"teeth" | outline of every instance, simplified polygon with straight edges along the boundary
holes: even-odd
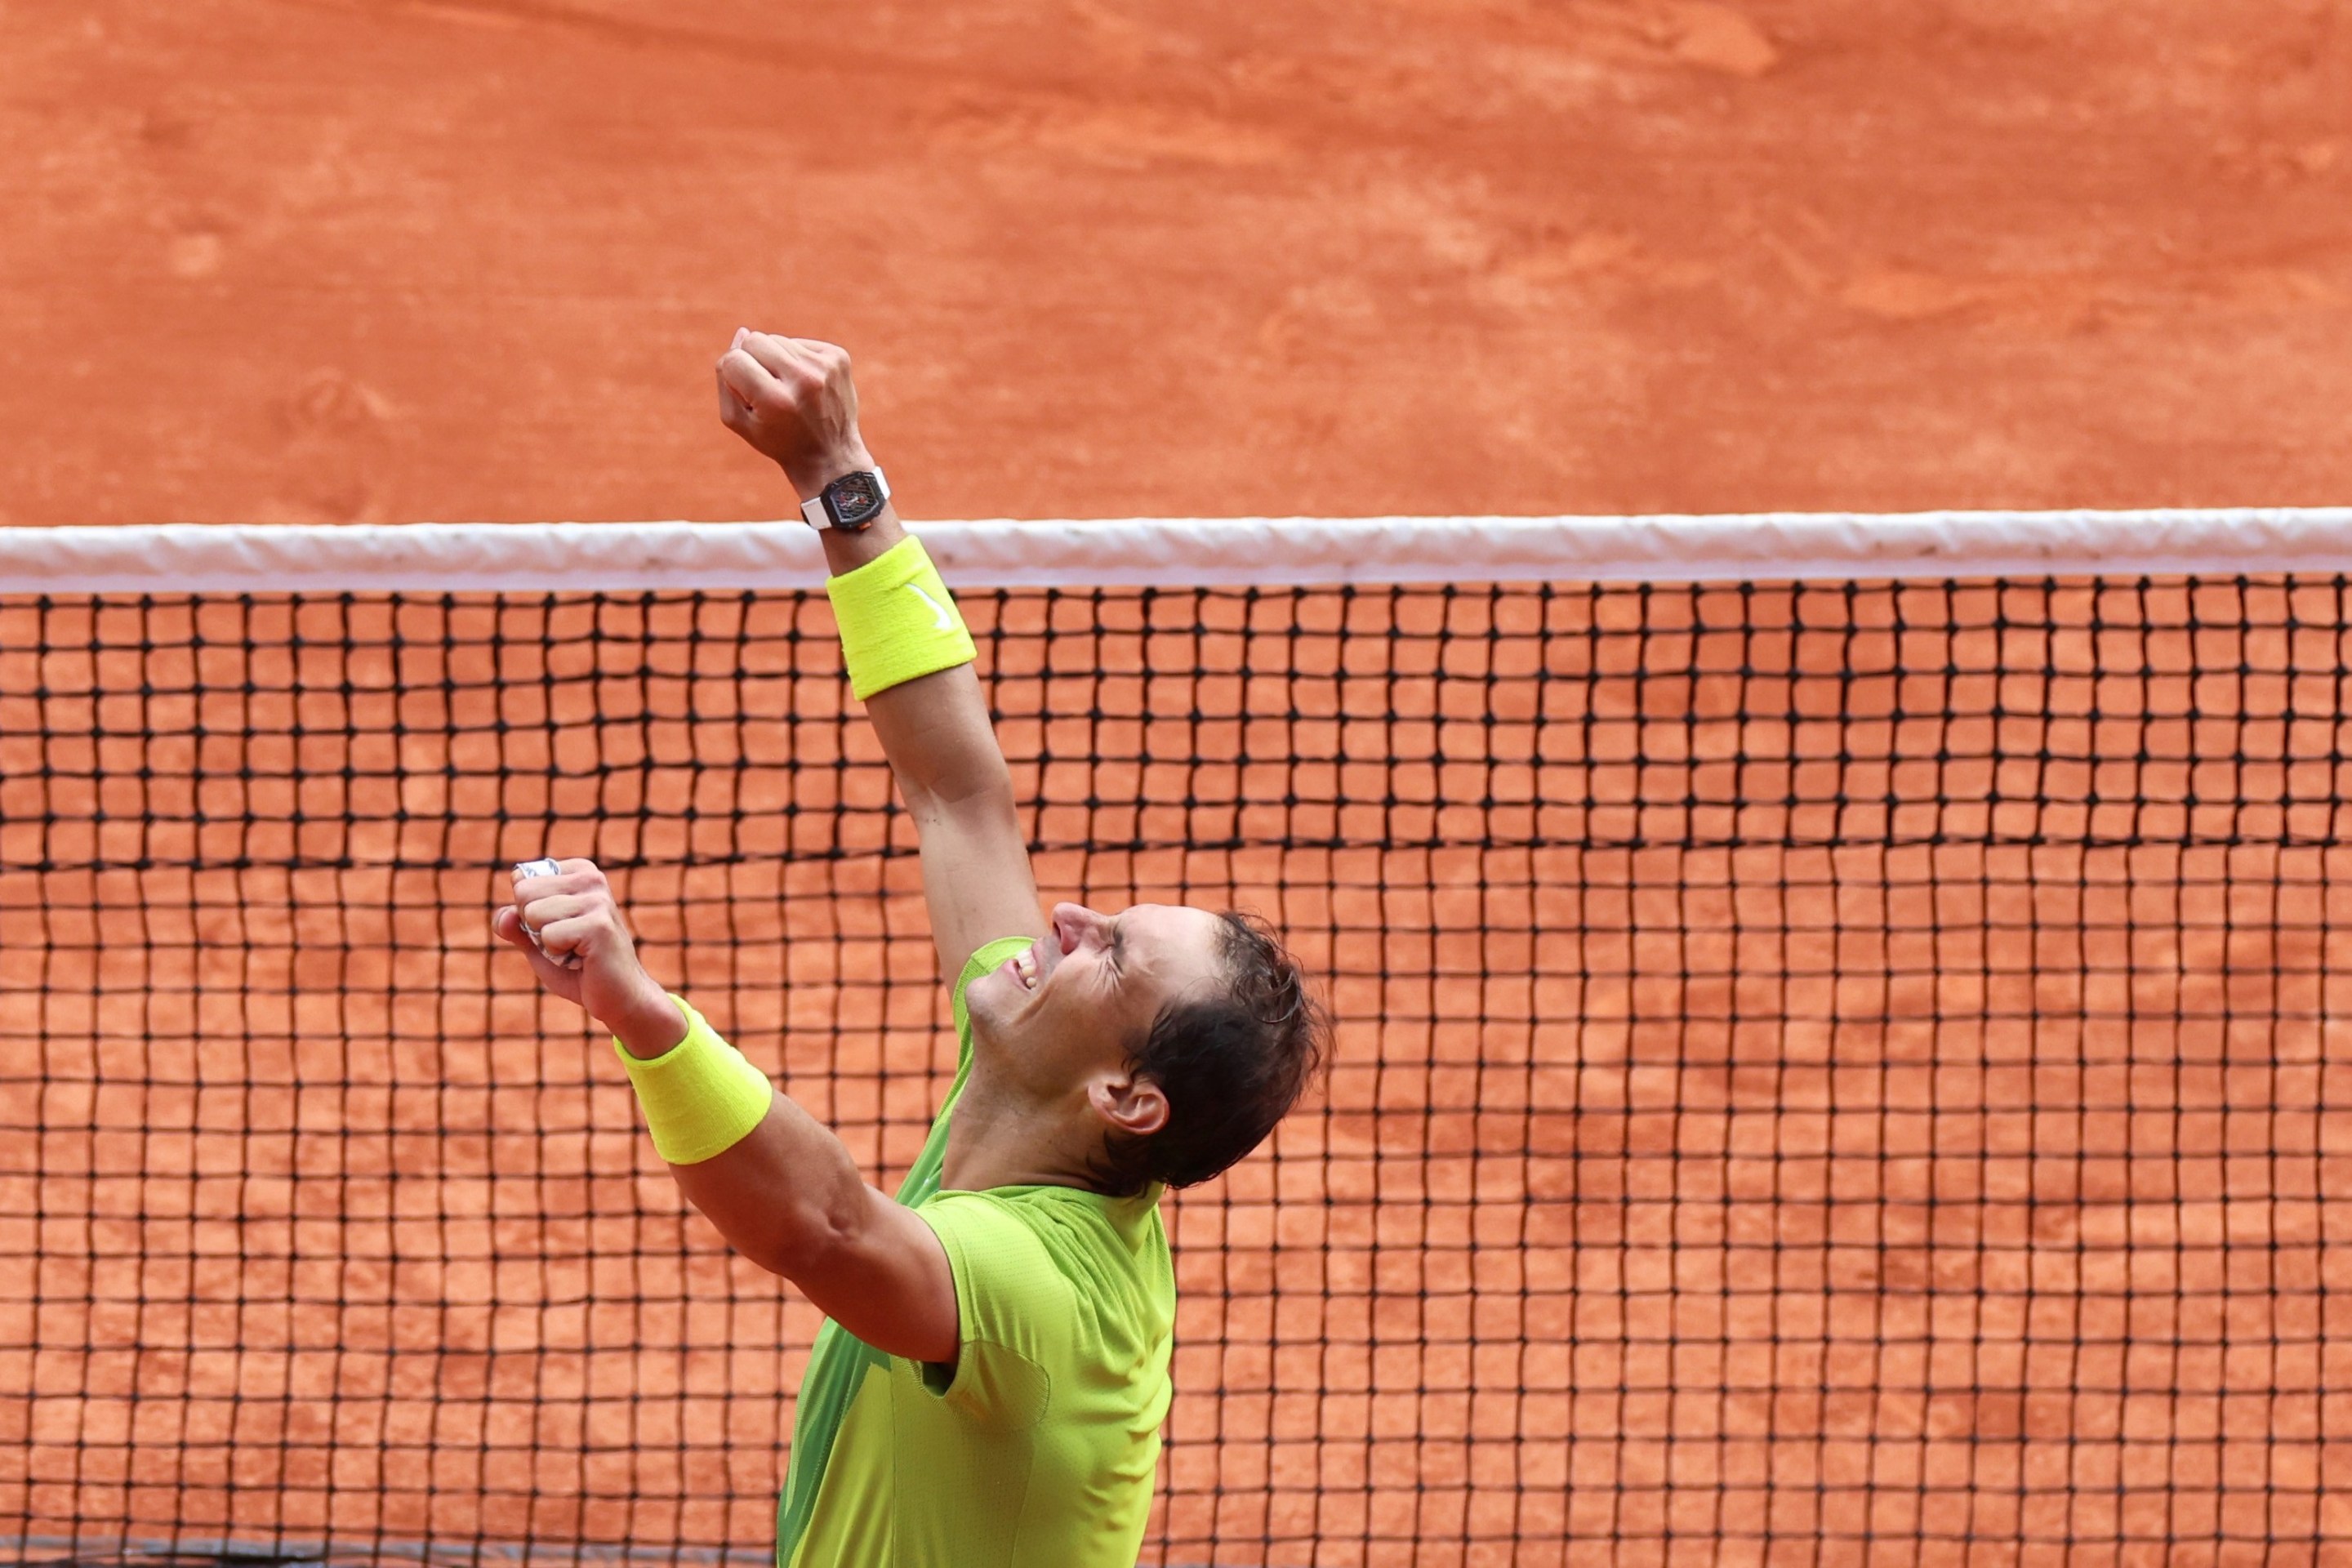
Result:
[[[1016,974],[1026,988],[1034,991],[1038,983],[1038,969],[1036,953],[1034,948],[1014,954],[1013,964]]]

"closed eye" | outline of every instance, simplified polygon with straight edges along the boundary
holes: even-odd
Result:
[[[1125,943],[1124,933],[1119,921],[1114,920],[1111,925],[1111,940],[1109,952],[1110,963],[1115,975],[1123,975]]]

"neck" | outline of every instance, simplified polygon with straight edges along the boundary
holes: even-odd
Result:
[[[1055,1185],[1091,1189],[1093,1184],[1087,1160],[1088,1138],[1099,1139],[1091,1117],[1074,1117],[1066,1108],[1036,1103],[975,1069],[953,1110],[942,1169],[941,1186],[957,1191],[981,1191],[1001,1186]]]

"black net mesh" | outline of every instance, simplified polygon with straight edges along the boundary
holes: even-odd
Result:
[[[2352,868],[2344,837],[2347,584],[2341,580],[967,594],[1048,895],[1244,904],[1272,917],[1327,985],[1342,1026],[1328,1089],[1229,1177],[1171,1203],[1183,1303],[1154,1564],[2314,1563],[2352,1533]],[[888,1180],[913,1156],[952,1057],[905,820],[844,685],[822,595],[0,598],[0,1536],[25,1561],[763,1561],[813,1313],[724,1251],[654,1161],[610,1051],[487,932],[514,858],[593,855],[620,883],[650,962]]]

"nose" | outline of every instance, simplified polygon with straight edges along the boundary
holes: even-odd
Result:
[[[1066,955],[1090,941],[1100,942],[1108,927],[1108,917],[1083,905],[1071,902],[1062,902],[1055,905],[1052,912],[1052,925],[1063,953]]]

